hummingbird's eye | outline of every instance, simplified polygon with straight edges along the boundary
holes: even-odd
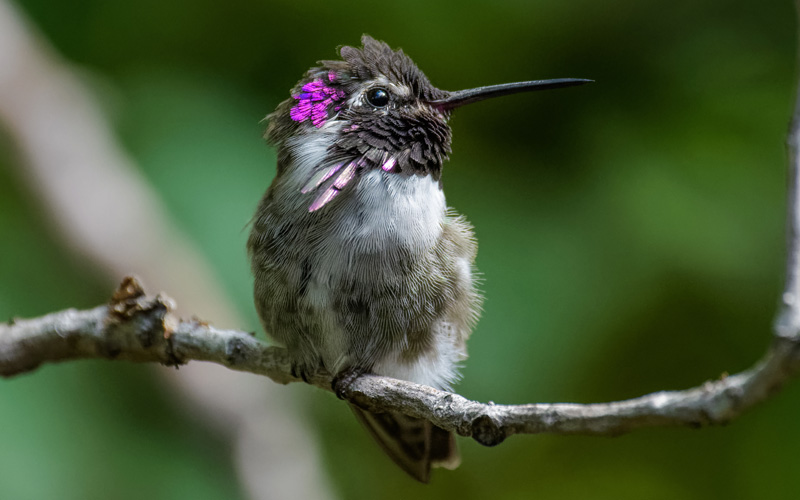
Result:
[[[380,107],[384,107],[389,104],[389,94],[385,89],[381,88],[373,88],[368,91],[366,95],[367,100],[372,106],[380,108]]]

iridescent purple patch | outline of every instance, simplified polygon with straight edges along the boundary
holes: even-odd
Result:
[[[333,186],[340,190],[344,188],[352,179],[355,173],[356,163],[350,163],[342,172],[333,183]]]
[[[394,157],[390,157],[389,159],[385,161],[381,167],[384,171],[389,172],[394,168],[396,164],[396,160]]]
[[[334,175],[343,165],[343,163],[339,163],[327,168],[323,168],[316,172],[301,190],[301,193],[305,194],[314,189]]]
[[[313,212],[320,209],[328,203],[341,192],[350,181],[355,177],[357,168],[364,165],[363,160],[358,160],[348,164],[337,176],[332,184],[325,189],[322,193],[317,196],[309,207],[309,212]],[[341,168],[342,164],[338,164],[325,172],[325,179],[329,178]]]
[[[300,122],[310,120],[318,128],[324,124],[328,117],[328,109],[335,103],[345,98],[346,94],[341,90],[326,86],[322,79],[318,78],[304,85],[301,93],[293,96],[298,102],[290,111],[290,116],[292,120]],[[328,74],[328,79],[332,82],[336,75],[332,72]],[[341,103],[333,108],[336,112],[341,109]]]

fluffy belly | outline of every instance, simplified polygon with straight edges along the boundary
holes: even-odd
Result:
[[[352,367],[446,389],[457,377],[457,364],[464,356],[464,343],[478,304],[470,270],[475,251],[467,223],[447,215],[443,193],[430,176],[406,176],[375,170],[365,173],[350,189],[318,212],[298,211],[273,212],[263,224],[268,237],[253,238],[274,251],[254,267],[257,276],[257,305],[269,335],[285,345],[298,363],[309,369],[320,362],[333,374]],[[305,199],[297,203],[305,208]]]

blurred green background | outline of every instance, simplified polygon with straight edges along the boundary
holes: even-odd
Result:
[[[461,110],[453,117],[454,151],[443,175],[448,202],[474,224],[480,245],[478,259],[487,299],[458,391],[471,399],[508,403],[615,400],[661,389],[679,389],[746,368],[764,352],[782,280],[785,173],[784,139],[794,99],[796,29],[793,2],[729,0],[494,1],[331,2],[174,0],[133,2],[26,0],[18,4],[62,55],[85,72],[113,121],[117,135],[188,234],[211,262],[248,322],[239,328],[260,331],[251,303],[243,228],[274,173],[274,152],[262,142],[263,117],[288,95],[288,90],[316,60],[334,57],[336,45],[357,44],[363,32],[406,50],[437,86],[450,90],[507,81],[562,77],[593,78],[592,86],[492,101]],[[457,471],[437,471],[430,486],[415,485],[383,457],[342,404],[329,394],[309,388],[312,417],[322,434],[323,462],[340,499],[396,498],[613,499],[798,498],[800,386],[796,383],[729,426],[702,430],[654,429],[616,438],[517,436],[492,449],[462,439],[463,464]],[[121,363],[79,362],[45,367],[35,373],[0,382],[0,498],[245,498],[229,459],[230,445],[208,435],[169,401],[151,369]],[[88,308],[105,301],[114,285],[91,264],[71,254],[49,229],[47,215],[20,176],[13,143],[0,139],[0,318],[32,316],[70,307]]]

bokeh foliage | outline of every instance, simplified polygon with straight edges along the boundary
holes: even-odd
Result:
[[[186,0],[133,2],[25,0],[21,7],[64,56],[88,73],[123,142],[176,217],[209,259],[248,321],[240,328],[256,330],[242,229],[274,172],[274,153],[261,142],[262,119],[315,60],[333,57],[336,45],[357,43],[363,31],[405,49],[436,84],[448,89],[535,78],[584,77],[598,80],[592,86],[503,99],[459,111],[453,118],[454,151],[443,178],[448,201],[476,226],[486,302],[458,391],[468,397],[505,403],[613,400],[656,390],[684,388],[747,367],[764,352],[781,283],[785,191],[785,137],[794,94],[796,27],[792,2],[731,0],[473,2],[274,2]],[[311,395],[329,472],[341,498],[686,498],[795,498],[797,488],[800,388],[794,384],[729,427],[701,430],[657,429],[613,439],[516,436],[493,450],[464,440],[462,468],[438,473],[429,487],[416,486],[383,458],[340,401],[322,392]],[[240,498],[227,447],[182,418],[144,367],[85,362],[48,367],[0,385],[0,498],[110,498]],[[50,231],[48,220],[14,169],[13,143],[0,141],[0,228],[4,235],[0,265],[0,317],[30,316],[68,307],[89,307],[104,300],[112,285],[88,263],[70,254]]]

